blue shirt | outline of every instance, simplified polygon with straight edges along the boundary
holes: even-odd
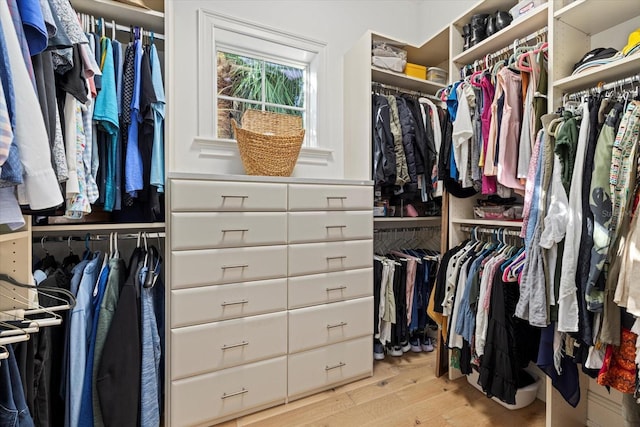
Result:
[[[150,177],[150,184],[157,187],[157,192],[164,193],[164,182],[165,178],[164,171],[164,125],[165,111],[165,95],[162,78],[160,63],[157,51],[156,46],[152,44],[150,49],[152,82],[157,102],[152,103],[154,126],[154,133],[152,153]]]
[[[102,267],[97,284],[93,291],[92,310],[92,321],[89,339],[89,345],[87,353],[86,367],[82,391],[79,422],[79,427],[93,427],[93,417],[92,381],[95,347],[95,340],[99,316],[100,308],[105,291],[109,272],[109,264],[107,261]]]
[[[99,271],[98,266],[101,259],[100,253],[96,252],[91,260],[86,263],[76,295],[76,305],[72,310],[70,316],[69,369],[69,386],[67,391],[69,402],[69,426],[74,427],[79,425],[81,400],[85,375],[88,345],[90,337],[91,327],[93,323],[92,295]]]
[[[17,4],[21,17],[24,33],[31,56],[37,55],[46,49],[48,41],[48,34],[39,0],[17,0]]]

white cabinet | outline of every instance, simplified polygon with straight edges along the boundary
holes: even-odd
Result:
[[[186,177],[182,175],[169,182],[171,228],[169,274],[170,278],[168,353],[170,418],[172,426],[210,425],[317,391],[372,374],[371,337],[373,330],[372,261],[372,187],[365,182],[328,182],[275,178]]]

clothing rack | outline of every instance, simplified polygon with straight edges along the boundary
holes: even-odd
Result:
[[[426,226],[406,227],[400,227],[380,229],[375,229],[373,233],[391,233],[408,232],[412,232],[428,230],[439,230],[441,227],[438,225],[424,225]]]
[[[460,227],[461,231],[470,232],[486,234],[496,234],[497,230],[501,230],[504,235],[520,237],[520,230],[506,229],[504,225],[499,226],[501,227],[492,228],[476,227],[464,226]],[[515,223],[513,227],[520,227],[520,225],[515,225]]]
[[[105,30],[108,28],[112,30],[112,38],[115,38],[115,31],[119,31],[128,33],[132,33],[134,26],[127,26],[118,24],[113,20],[107,21],[102,18],[95,18],[94,16],[82,13],[79,14],[81,21],[81,25],[86,28],[85,24],[90,25],[91,31],[95,31],[95,25],[103,25]],[[157,39],[165,41],[164,34],[144,30],[142,27],[138,27],[140,31],[141,36],[146,36],[152,40]]]
[[[391,85],[381,83],[372,81],[372,90],[376,91],[374,90],[377,88],[391,90],[402,93],[415,96],[424,97],[435,101],[442,102],[442,100],[436,96],[417,91],[406,89]]]
[[[524,37],[520,39],[515,39],[512,44],[501,49],[495,52],[485,55],[483,59],[474,61],[474,63],[467,65],[471,67],[479,65],[482,63],[488,64],[489,61],[502,55],[510,52],[514,52],[520,46],[525,45],[532,40],[534,40],[543,35],[546,37],[548,31],[548,27],[546,26],[539,30]]]
[[[577,100],[583,97],[600,93],[604,91],[619,89],[624,88],[622,87],[632,85],[635,83],[640,83],[640,74],[635,75],[607,83],[600,82],[597,86],[570,94],[566,94],[563,96],[571,100]],[[636,86],[636,90],[637,88],[640,86]]]
[[[48,242],[55,243],[78,241],[82,242],[97,241],[108,241],[114,233],[106,234],[95,234],[87,233],[83,236],[75,235],[62,235],[35,237],[32,239],[33,243],[39,243],[43,245]],[[115,233],[118,240],[129,240],[141,238],[145,235],[149,238],[164,238],[166,237],[164,232],[159,232],[151,231],[153,232],[144,231],[146,232],[136,233],[127,233],[125,234]]]

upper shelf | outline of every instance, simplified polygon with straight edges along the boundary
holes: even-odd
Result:
[[[554,13],[554,18],[567,24],[575,28],[588,35],[596,34],[626,21],[640,15],[640,1],[635,0],[619,1],[614,2],[599,0],[576,0]]]
[[[519,1],[513,0],[483,0],[474,6],[456,19],[453,23],[453,25],[460,28],[464,25],[469,23],[473,14],[488,13],[494,13],[499,10],[506,11],[510,10]]]
[[[470,64],[474,61],[510,45],[516,40],[527,36],[544,27],[547,23],[547,18],[548,2],[537,7],[532,11],[522,16],[515,20],[506,28],[494,34],[481,42],[458,55],[453,58],[453,62],[462,65]]]
[[[405,74],[382,69],[372,66],[372,81],[389,85],[397,86],[402,88],[432,95],[441,89],[447,86],[445,85],[431,81],[413,77]]]
[[[514,220],[513,221],[503,220],[480,219],[476,218],[451,218],[450,221],[452,224],[473,225],[492,227],[520,228],[522,227],[523,222]]]
[[[442,218],[438,215],[433,217],[374,217],[374,228],[381,229],[403,227],[437,227],[441,226]]]
[[[163,232],[165,229],[165,222],[159,222],[157,223],[120,223],[116,224],[110,223],[99,224],[95,223],[86,223],[63,225],[32,226],[32,232],[33,236],[42,237],[48,235],[61,235],[59,234],[78,236],[83,236],[87,233],[108,233],[112,232],[129,233],[134,233],[139,231],[156,232]]]
[[[92,15],[96,18],[102,17],[106,20],[115,20],[117,24],[129,26],[131,25],[143,27],[146,30],[153,31],[157,33],[164,34],[164,13],[148,9],[132,6],[112,0],[70,0],[75,11]]]
[[[570,93],[576,91],[594,87],[600,82],[610,83],[637,73],[640,68],[640,51],[628,57],[597,67],[584,71],[578,74],[565,77],[554,82],[554,87],[564,93]]]

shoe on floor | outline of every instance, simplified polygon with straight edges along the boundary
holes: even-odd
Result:
[[[427,352],[431,352],[435,349],[434,348],[431,337],[425,336],[427,337],[422,338],[421,341],[421,347],[423,351]]]
[[[387,348],[388,354],[390,354],[391,356],[398,357],[403,356],[404,353],[401,346],[397,345],[398,346],[391,346]]]
[[[374,344],[373,352],[374,360],[383,360],[385,356],[384,347],[380,342],[376,340]]]
[[[409,342],[407,341],[402,341],[401,343],[400,341],[400,345],[402,349],[402,350],[404,353],[408,352],[411,348],[411,346]]]
[[[410,339],[410,348],[412,352],[417,353],[421,352],[423,351],[419,340],[417,337]]]

